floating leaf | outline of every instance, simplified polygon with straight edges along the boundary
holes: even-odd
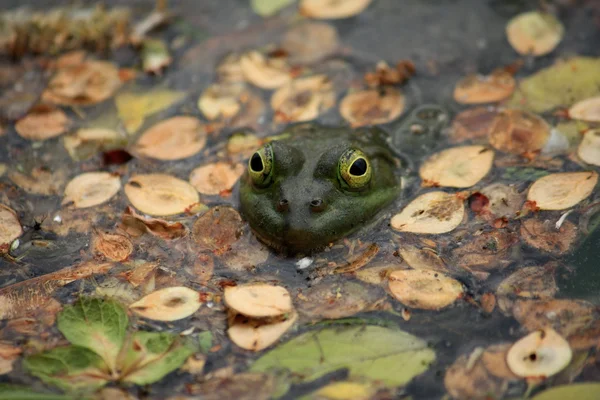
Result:
[[[138,153],[142,156],[163,160],[177,160],[187,158],[194,155],[204,148],[206,141],[207,132],[206,128],[197,118],[184,116],[176,116],[160,122],[144,132],[134,146],[133,151]]]
[[[246,80],[254,85],[263,89],[275,89],[284,85],[292,79],[290,68],[285,59],[274,57],[268,58],[256,51],[251,51],[241,56],[240,61],[241,69]]]
[[[280,88],[274,92],[271,98],[271,106],[275,113],[274,121],[283,123],[307,121],[315,119],[321,114],[330,108],[335,104],[335,96],[332,83],[326,75],[314,75],[293,80]]]
[[[135,208],[144,213],[155,216],[165,216],[183,213],[191,207],[195,205],[199,202],[198,192],[189,183],[170,175],[162,174],[143,174],[132,176],[125,186],[124,190],[126,195]]]
[[[0,383],[0,398],[4,400],[75,400],[74,397],[67,395],[62,395],[51,393],[36,392],[27,386],[14,385],[10,384]]]
[[[259,318],[280,316],[293,310],[290,294],[284,287],[266,284],[257,283],[238,286],[226,287],[224,293],[224,300],[228,307],[239,313],[249,317]]]
[[[120,176],[106,172],[91,172],[81,174],[71,180],[66,186],[65,191],[64,198],[62,202],[63,205],[71,203],[77,208],[86,208],[95,206],[107,202],[121,189]]]
[[[332,25],[321,22],[305,22],[295,25],[286,32],[281,41],[280,45],[282,49],[288,53],[291,64],[312,64],[322,60],[333,54],[339,45],[339,38],[336,30]]]
[[[489,142],[495,148],[502,151],[515,154],[522,154],[541,150],[546,144],[550,136],[550,127],[543,119],[536,115],[525,111],[514,109],[504,109],[497,114],[493,122],[489,132]]]
[[[600,84],[600,58],[575,57],[568,60],[560,60],[550,67],[541,70],[519,82],[519,88],[509,100],[509,106],[521,108],[531,111],[541,113],[559,107],[568,107],[578,101],[597,95]]]
[[[77,391],[92,390],[104,386],[110,381],[111,377],[106,370],[107,367],[102,358],[94,352],[83,347],[75,346],[68,346],[66,347],[58,347],[43,353],[28,356],[24,358],[23,363],[24,368],[31,374],[39,378],[46,383],[56,386],[66,391]]]
[[[186,287],[169,287],[152,292],[136,302],[130,305],[129,308],[139,315],[146,318],[161,321],[174,321],[186,318],[192,315],[200,308],[201,304],[199,293]]]
[[[520,54],[524,55],[531,54],[535,56],[540,56],[550,53],[558,44],[561,41],[564,34],[564,27],[552,14],[531,11],[517,15],[510,20],[506,28],[506,32],[508,40],[512,47]]]
[[[249,369],[254,372],[266,372],[280,370],[288,370],[297,382],[310,382],[331,372],[344,368],[348,369],[350,378],[365,379],[381,382],[387,386],[393,387],[407,384],[411,379],[427,370],[429,366],[435,359],[435,354],[425,341],[400,330],[392,329],[376,326],[363,326],[344,326],[328,328],[314,332],[306,332],[272,350],[257,360]]]
[[[441,186],[463,188],[469,187],[474,185],[478,182],[491,170],[494,157],[494,151],[483,146],[461,146],[444,150],[429,157],[420,167],[419,173],[424,185],[429,186]]]
[[[0,254],[8,252],[11,243],[20,236],[24,232],[15,211],[8,207],[0,203]]]
[[[422,248],[408,244],[403,243],[399,249],[399,253],[409,266],[414,269],[425,270],[434,270],[440,272],[446,272],[448,269],[444,262],[437,252],[433,248],[422,247]]]
[[[572,207],[589,196],[593,191],[598,181],[598,174],[593,170],[588,172],[574,172],[556,173],[545,176],[534,182],[530,188],[527,195],[527,200],[534,202],[537,207],[543,210],[562,210]]]
[[[340,113],[344,119],[352,124],[352,126],[358,126],[382,124],[395,120],[403,112],[405,105],[405,101],[404,96],[394,88],[386,87],[381,89],[364,90],[350,93],[343,98],[340,104]]]
[[[586,132],[578,148],[578,156],[586,163],[591,165],[600,166],[600,128],[595,130],[591,130]]]
[[[228,193],[244,172],[244,166],[240,164],[231,165],[225,162],[218,162],[195,168],[190,175],[189,182],[195,187],[197,191],[203,194],[216,195],[223,193]]]
[[[567,337],[582,330],[591,324],[596,318],[596,307],[592,304],[583,300],[553,299],[546,300],[517,300],[512,310],[513,316],[523,327],[529,331],[534,331],[550,327],[557,331],[560,335]]]
[[[521,267],[503,280],[499,285],[496,292],[500,309],[506,313],[510,313],[515,299],[552,299],[558,291],[554,275],[553,268],[541,267],[539,266]]]
[[[339,19],[351,17],[364,11],[373,0],[347,0],[343,1],[335,0],[301,0],[299,7],[299,10],[302,15],[312,18],[321,19]]]
[[[537,218],[532,218],[523,221],[520,230],[521,236],[527,244],[539,250],[557,255],[561,255],[571,250],[573,244],[578,235],[577,228],[573,223],[567,220],[562,223],[558,229],[555,221],[548,220],[544,220]]]
[[[296,312],[292,311],[285,319],[272,321],[263,321],[256,319],[250,319],[242,315],[237,315],[232,321],[227,333],[232,342],[244,349],[252,351],[260,351],[274,344],[296,321],[298,316]]]
[[[113,129],[99,128],[89,128],[87,129],[80,129],[73,134],[64,137],[63,143],[65,148],[73,159],[77,161],[86,159],[91,157],[99,152],[126,146],[127,142],[123,135]]]
[[[462,296],[464,290],[461,283],[443,273],[431,270],[398,270],[391,273],[389,277],[389,289],[393,296],[405,305],[409,307],[433,310],[438,310],[448,306],[453,303]]]
[[[347,381],[331,382],[314,393],[317,399],[338,400],[369,399],[374,395],[377,389],[375,385],[366,383],[362,383]]]
[[[461,142],[469,140],[481,142],[483,138],[487,139],[488,134],[493,125],[498,110],[494,108],[481,106],[467,109],[457,114],[452,123],[449,134],[451,142]]]
[[[116,301],[94,298],[82,297],[73,305],[65,307],[57,317],[57,327],[72,344],[91,350],[100,356],[112,372],[116,371],[117,365],[117,358],[126,334],[128,319],[125,309]]]
[[[104,256],[109,260],[118,262],[125,261],[133,251],[133,244],[126,236],[119,234],[113,234],[101,231],[97,231],[92,241],[92,246],[94,251]]]
[[[600,96],[598,96],[579,101],[569,109],[569,117],[573,119],[581,120],[591,122],[600,122]]]
[[[141,94],[129,92],[122,93],[116,96],[115,101],[118,110],[118,114],[124,125],[126,130],[131,134],[135,133],[142,125],[146,117],[167,108],[180,101],[185,97],[185,93],[181,92],[165,90],[152,90]]]
[[[66,114],[61,110],[55,107],[42,104],[34,107],[29,111],[27,115],[15,123],[15,129],[20,136],[29,140],[41,141],[53,138],[60,135],[66,131],[70,121]]]
[[[228,119],[234,117],[240,112],[244,99],[249,95],[245,84],[234,82],[232,83],[217,83],[213,84],[204,90],[198,101],[198,107],[203,114],[210,120],[215,120],[219,118]]]
[[[487,75],[470,75],[460,80],[456,85],[453,94],[455,101],[464,104],[474,104],[498,102],[507,98],[512,94],[515,88],[515,80],[511,74],[503,70],[499,70]]]
[[[282,9],[286,7],[295,2],[295,0],[251,0],[251,6],[255,13],[263,17],[268,17],[274,15]]]
[[[130,236],[138,237],[142,235],[146,232],[166,240],[172,240],[184,237],[188,234],[188,229],[180,222],[172,222],[160,219],[145,217],[136,213],[132,207],[128,206],[122,216],[121,223],[121,229],[125,230]]]
[[[192,234],[195,241],[199,246],[198,251],[212,251],[219,255],[228,251],[231,247],[240,237],[242,233],[242,221],[241,217],[237,211],[231,207],[218,206],[210,209],[195,221],[192,230]]]
[[[181,366],[189,356],[193,354],[197,349],[189,341],[185,341],[176,335],[164,332],[151,332],[137,331],[127,343],[124,359],[121,364],[121,380],[139,385],[146,385],[158,381]]]
[[[437,234],[449,232],[456,228],[462,222],[464,215],[464,205],[462,200],[456,195],[438,191],[432,191],[424,194],[416,198],[403,209],[401,213],[395,215],[391,220],[391,224],[394,229],[405,232]]]
[[[600,383],[575,383],[572,384],[550,388],[538,394],[531,398],[533,400],[561,400],[566,399],[589,400],[595,400],[600,397]]]
[[[516,342],[508,351],[506,360],[509,368],[516,375],[527,378],[545,378],[554,375],[562,370],[570,363],[572,356],[572,351],[567,341],[551,328],[545,329],[533,332]]]

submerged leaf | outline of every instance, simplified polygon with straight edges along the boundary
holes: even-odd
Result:
[[[263,17],[268,17],[275,14],[281,10],[294,2],[296,0],[251,0],[251,6],[255,13]]]
[[[400,330],[391,329],[377,326],[343,326],[324,329],[316,332],[307,332],[270,351],[255,362],[250,370],[256,372],[264,372],[280,370],[289,370],[299,382],[309,382],[338,369],[347,368],[351,378],[361,378],[379,381],[390,387],[404,385],[416,376],[424,372],[435,359],[435,354],[425,341]]]
[[[116,301],[94,298],[82,297],[75,304],[68,306],[58,315],[57,324],[59,330],[72,344],[92,350],[103,359],[111,371],[116,371],[117,358],[125,337],[128,319],[125,309]]]
[[[58,347],[43,353],[28,356],[23,360],[23,365],[26,370],[46,383],[57,386],[67,391],[73,391],[90,390],[101,387],[107,384],[111,376],[107,374],[106,366],[101,357],[92,351],[82,347],[76,346],[68,346],[66,347]]]
[[[0,398],[4,400],[74,400],[75,398],[71,396],[52,393],[37,392],[26,386],[8,384],[0,383]]]
[[[532,400],[561,400],[566,399],[589,400],[594,400],[600,398],[600,383],[576,383],[567,385],[551,388],[540,393],[532,398]]]
[[[181,100],[185,97],[185,93],[181,92],[165,90],[153,90],[140,94],[128,92],[117,95],[115,101],[119,116],[125,126],[126,130],[131,134],[135,133],[142,125],[146,117],[167,108]]]

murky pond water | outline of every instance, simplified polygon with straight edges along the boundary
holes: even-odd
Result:
[[[141,399],[226,398],[346,399],[365,398],[528,398],[551,393],[552,388],[575,383],[596,383],[589,386],[570,386],[556,396],[600,395],[600,286],[599,102],[583,118],[573,104],[600,96],[600,7],[594,0],[545,2],[489,0],[419,1],[376,0],[356,16],[317,22],[300,15],[294,1],[282,9],[271,16],[257,15],[261,1],[205,0],[168,4],[175,16],[139,38],[118,24],[129,24],[129,17],[113,16],[110,24],[96,26],[105,36],[88,33],[87,48],[117,43],[122,28],[129,45],[102,52],[32,55],[29,50],[41,44],[35,31],[19,31],[21,41],[2,38],[0,78],[0,398],[137,398]],[[375,124],[388,133],[402,186],[399,196],[359,230],[317,251],[289,255],[261,244],[239,214],[239,178],[256,149],[272,140],[290,138],[290,124],[308,120],[349,129]],[[507,39],[507,25],[516,15],[542,10],[564,27],[539,17],[537,35],[558,35],[558,43],[543,55],[519,55]],[[128,2],[132,20],[140,21],[154,9],[153,1]],[[61,4],[40,0],[23,17]],[[486,75],[463,83],[459,93],[456,82],[472,74]],[[67,42],[45,44],[64,50]],[[365,95],[351,106],[350,95]],[[106,2],[108,12],[121,2]],[[6,11],[20,3],[8,1]]]

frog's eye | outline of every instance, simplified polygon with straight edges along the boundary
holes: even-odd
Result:
[[[371,165],[366,155],[361,151],[357,149],[348,149],[340,158],[338,168],[339,174],[346,185],[351,189],[359,189],[364,187],[371,181],[372,171]]]
[[[273,163],[274,161],[273,150],[270,144],[267,144],[253,154],[248,163],[248,171],[253,183],[259,187],[267,187],[271,182],[273,170]]]

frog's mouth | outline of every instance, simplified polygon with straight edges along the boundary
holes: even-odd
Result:
[[[263,233],[251,228],[252,233],[256,236],[259,241],[271,248],[277,253],[288,256],[301,254],[306,255],[323,250],[329,243],[326,244],[316,245],[309,240],[295,240],[287,235],[283,237],[280,236],[276,237],[272,235]]]

